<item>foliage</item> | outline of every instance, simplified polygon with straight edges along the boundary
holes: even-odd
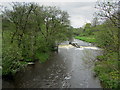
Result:
[[[20,68],[25,66],[27,61],[28,62],[38,60],[42,61],[40,62],[45,62],[49,57],[50,53],[53,49],[53,47],[57,45],[59,43],[71,37],[73,35],[70,32],[69,19],[68,21],[69,16],[67,12],[61,10],[56,7],[52,7],[50,6],[46,7],[44,6],[40,6],[36,3],[21,3],[15,2],[17,3],[11,3],[12,7],[11,8],[13,9],[9,9],[5,8],[2,14],[3,18],[2,19],[3,23],[2,28],[3,26],[3,33],[2,31],[3,37],[3,57],[2,55],[3,61],[3,73],[4,75],[12,73],[13,74],[19,70],[20,70]],[[22,60],[22,64],[21,62],[20,60]]]
[[[73,32],[74,35],[77,36],[81,35],[83,32],[83,28],[79,27],[81,28],[72,28]]]
[[[103,22],[104,19],[104,21],[101,25],[97,25],[96,27],[98,30],[99,31],[94,33],[96,36],[97,45],[103,48],[104,48],[104,53],[105,51],[104,55],[98,56],[98,60],[100,60],[96,62],[95,71],[100,80],[103,87],[106,88],[111,88],[117,90],[120,88],[119,86],[120,82],[119,80],[120,78],[119,68],[120,60],[119,62],[120,57],[119,53],[120,49],[120,45],[119,40],[120,42],[119,35],[120,37],[119,33],[118,20],[119,20],[118,15],[119,15],[117,7],[118,5],[116,1],[113,1],[111,0],[111,2],[108,0],[103,1],[105,2],[100,2],[100,1],[98,2],[96,8],[100,10],[99,11],[97,14],[98,18],[101,18]]]
[[[99,46],[106,49],[106,50],[110,50],[117,51],[118,43],[118,28],[115,27],[109,24],[104,23],[106,24],[101,25],[101,28],[99,28],[99,32],[96,32],[96,40]]]
[[[93,33],[99,30],[95,27],[90,24],[92,23],[87,23],[83,26],[85,27],[77,28],[73,28],[73,34],[76,36],[84,37],[85,36],[91,36],[95,34]]]
[[[47,61],[50,55],[49,53],[36,53],[36,56],[42,64],[44,61],[45,63],[46,59]]]
[[[118,66],[120,63],[120,61],[116,60],[118,59],[118,56],[116,52],[111,52],[113,53],[109,53],[101,56],[98,56],[98,60],[100,61],[97,61],[94,69],[101,82],[103,87],[106,88],[108,88],[117,89],[120,82],[119,80],[120,78],[119,67]]]
[[[118,22],[119,18],[116,16],[119,15],[117,7],[117,2],[110,2],[106,0],[103,2],[97,2],[97,4],[96,8],[100,10],[100,12],[97,12],[95,17],[92,23],[92,25],[89,23],[86,24],[83,29],[81,33],[77,32],[80,34],[74,38],[79,39],[88,42],[95,42],[97,46],[98,46],[104,49],[104,55],[99,56],[97,57],[98,61],[96,62],[95,71],[100,80],[103,87],[106,88],[118,89],[119,82],[120,76],[118,65],[120,64],[120,62],[118,61],[120,57],[119,54],[120,48],[119,37],[120,35],[119,31]],[[102,22],[98,22],[100,18],[102,19]]]
[[[99,11],[97,12],[96,13],[97,17],[102,19],[103,21],[110,20],[110,22],[116,26],[117,27],[119,22],[117,21],[119,21],[119,17],[120,13],[118,12],[118,8],[119,4],[118,6],[118,0],[106,0],[102,1],[104,0],[101,0],[97,1],[95,8]]]
[[[13,74],[18,71],[18,70],[26,65],[26,63],[22,63],[18,60],[22,59],[21,53],[22,53],[20,49],[15,45],[11,45],[13,44],[9,45],[7,48],[3,48],[3,50],[2,55],[3,53],[2,58],[3,56],[2,61],[3,70],[2,71],[3,75],[9,74]]]
[[[97,17],[101,19],[103,21],[101,26],[104,28],[101,28],[101,33],[100,31],[97,35],[97,39],[99,39],[96,41],[101,41],[97,43],[101,44],[100,43],[103,45],[100,45],[108,50],[111,50],[119,52],[120,50],[120,39],[117,39],[120,37],[119,33],[120,35],[119,31],[120,27],[119,29],[119,19],[120,13],[118,9],[119,5],[117,0],[116,1],[112,0],[111,1],[107,0],[103,0],[105,1],[98,1],[96,5],[96,7],[98,10],[98,12],[96,12]],[[103,44],[101,43],[103,40]]]

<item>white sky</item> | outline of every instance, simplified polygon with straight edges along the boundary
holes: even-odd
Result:
[[[95,6],[95,2],[98,0],[38,0],[40,1],[36,0],[1,0],[0,2],[5,2],[7,3],[2,3],[6,6],[8,5],[7,2],[14,2],[12,1],[17,2],[15,1],[24,2],[29,2],[27,1],[32,2],[37,2],[41,5],[53,6],[57,6],[58,7],[62,10],[67,11],[70,17],[71,18],[69,18],[71,22],[71,26],[75,27],[76,28],[81,27],[86,23],[88,23],[92,21],[93,15],[95,11],[96,11],[94,7]]]

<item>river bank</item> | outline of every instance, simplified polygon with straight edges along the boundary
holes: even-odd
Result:
[[[96,56],[98,56],[101,52],[102,51],[98,48],[89,43],[88,43],[75,39],[75,43],[76,42],[83,48],[77,48],[69,44],[68,40],[60,44],[58,48],[58,53],[53,53],[52,57],[46,62],[44,63],[35,62],[35,65],[31,65],[19,72],[15,75],[14,80],[10,81],[7,81],[3,80],[3,88],[100,88],[101,86],[99,81],[98,78],[94,77],[94,73],[93,69]]]
[[[103,88],[107,88],[118,89],[120,87],[119,84],[119,78],[120,80],[119,71],[119,67],[120,61],[118,61],[118,52],[115,52],[111,50],[107,51],[107,50],[105,51],[104,49],[105,53],[104,51],[103,55],[96,56],[98,57],[96,59],[99,61],[95,62],[94,72],[95,70],[96,75],[99,79]],[[76,38],[87,42],[92,42],[90,43],[95,44],[96,41],[93,35],[92,37],[90,36],[82,37],[76,36]],[[97,43],[96,43],[96,44],[100,45]]]
[[[76,36],[75,39],[77,39],[87,42],[91,43],[95,43],[96,41],[95,37],[94,36],[94,35],[90,36]]]

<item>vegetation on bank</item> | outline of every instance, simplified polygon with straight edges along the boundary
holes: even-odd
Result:
[[[90,35],[84,36],[86,35],[82,36],[84,35],[75,36],[76,39],[79,39],[87,42],[94,43],[98,46],[104,49],[104,51],[103,55],[97,56],[97,60],[99,61],[95,62],[95,66],[94,71],[95,71],[97,76],[98,76],[101,83],[102,87],[107,88],[111,88],[117,90],[119,87],[120,89],[119,83],[120,85],[120,74],[119,69],[120,61],[118,60],[119,56],[118,49],[119,51],[118,46],[119,48],[118,43],[118,28],[115,27],[111,25],[110,27],[110,23],[106,23],[106,22],[100,25],[95,26],[97,27],[93,27],[91,28],[95,30],[95,28],[97,28],[96,30],[99,30],[92,33],[93,34],[92,36]],[[110,33],[112,32],[113,32],[111,36]],[[85,34],[88,32],[84,32]]]
[[[120,87],[120,74],[119,70],[120,58],[120,37],[119,33],[120,27],[119,29],[118,24],[120,22],[118,22],[120,13],[117,8],[119,4],[118,4],[117,0],[116,2],[111,2],[113,1],[110,2],[106,0],[103,2],[98,2],[96,7],[99,11],[100,10],[98,14],[97,12],[98,17],[103,18],[101,19],[106,18],[102,24],[100,25],[95,26],[98,27],[98,31],[96,33],[96,38],[98,46],[101,46],[99,47],[104,48],[104,52],[103,55],[97,57],[98,61],[96,62],[95,69],[94,69],[101,82],[102,86],[105,88],[111,88],[115,90],[118,90]]]
[[[111,52],[108,53],[101,56],[99,56],[97,57],[98,61],[96,62],[94,70],[95,70],[96,74],[99,78],[103,87],[107,88],[111,88],[115,89],[119,88],[119,86],[120,80],[119,82],[120,78],[120,74],[118,66],[120,63],[120,61],[118,61],[118,53],[114,52],[109,53]]]
[[[104,54],[97,57],[97,62],[95,62],[95,67],[94,69],[101,82],[102,87],[105,88],[111,88],[116,90],[120,88],[120,74],[119,70],[120,60],[120,34],[119,32],[120,28],[118,26],[118,19],[119,21],[118,15],[120,15],[117,8],[118,6],[118,2],[110,2],[107,0],[103,1],[105,2],[97,2],[96,7],[100,11],[96,13],[96,17],[94,18],[92,23],[88,23],[82,28],[78,28],[73,31],[75,38],[88,42],[95,42],[97,46],[98,46],[104,49]],[[103,19],[101,23],[99,23],[99,18]]]
[[[90,37],[86,36],[83,37],[77,36],[74,38],[84,41],[91,43],[95,43],[96,41],[96,39],[92,36],[88,36]]]
[[[2,14],[2,39],[2,65],[3,69],[2,70],[2,74],[5,75],[11,74],[13,75],[18,71],[26,66],[28,62],[33,62],[37,60],[38,60],[42,63],[46,61],[50,56],[52,51],[54,51],[54,47],[58,45],[57,44],[65,40],[70,39],[68,38],[72,36],[71,29],[69,23],[69,16],[67,12],[61,10],[56,7],[47,6],[49,7],[44,6],[40,6],[36,3],[21,3],[15,2],[17,3],[11,3],[11,8],[13,9],[5,8]]]
[[[72,30],[74,32],[75,38],[89,42],[95,42],[97,46],[98,46],[104,49],[104,51],[103,55],[97,57],[98,60],[95,65],[95,69],[96,74],[99,78],[103,87],[106,88],[118,89],[120,84],[119,83],[120,75],[119,71],[120,57],[119,51],[120,53],[120,41],[119,37],[120,37],[119,32],[120,28],[118,28],[118,22],[119,20],[118,15],[120,15],[117,8],[118,6],[117,2],[111,2],[105,1],[107,2],[99,2],[96,7],[97,8],[102,11],[99,12],[94,19],[92,23],[88,23],[82,28],[75,29],[71,27],[70,28],[69,16],[67,12],[59,10],[59,9],[55,7],[51,7],[39,6],[38,4],[32,3],[14,3],[12,4],[12,8],[11,10],[7,9],[6,8],[2,14],[2,25],[3,29],[2,34],[2,68],[2,73],[3,75],[14,74],[18,71],[23,68],[27,65],[27,62],[34,62],[35,60],[39,60],[40,62],[44,62],[49,58],[52,51],[54,51],[54,47],[59,43],[70,38],[72,34]],[[99,23],[98,19],[99,17],[105,20],[100,23]]]

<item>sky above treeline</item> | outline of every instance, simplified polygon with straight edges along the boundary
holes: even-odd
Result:
[[[93,15],[96,10],[94,7],[95,7],[95,2],[53,2],[49,3],[45,2],[39,2],[40,5],[52,6],[56,6],[60,8],[62,10],[67,11],[70,17],[71,18],[69,18],[71,22],[71,26],[75,27],[73,28],[78,28],[84,26],[85,23],[90,23],[92,21],[93,17]]]
[[[2,0],[4,1],[0,1],[1,2],[5,2],[1,4],[5,5],[3,6],[8,6],[9,8],[8,2],[13,2],[11,1],[17,2],[15,1],[20,2],[36,2],[40,4],[41,5],[50,6],[54,6],[58,7],[62,10],[67,11],[70,17],[69,16],[70,23],[71,21],[71,26],[73,26],[75,28],[83,27],[85,24],[86,23],[90,23],[92,21],[93,17],[93,15],[96,11],[95,7],[94,9],[97,0],[38,0],[40,1],[36,0],[38,1],[34,0],[28,0],[30,1],[24,0]]]

